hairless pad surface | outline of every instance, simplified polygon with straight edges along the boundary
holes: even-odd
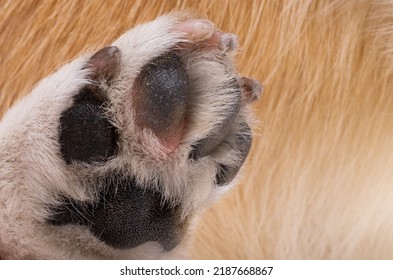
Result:
[[[85,226],[100,240],[113,247],[121,249],[127,249],[135,247],[149,241],[156,241],[160,243],[164,250],[168,251],[174,248],[182,239],[187,222],[180,219],[180,205],[173,205],[168,202],[164,201],[162,195],[151,188],[143,188],[137,184],[133,178],[123,178],[109,177],[104,179],[108,181],[107,185],[101,193],[98,201],[78,201],[64,196],[61,203],[52,208],[53,215],[49,218],[48,223],[58,226],[63,226],[69,224],[73,224]]]
[[[69,164],[73,161],[85,162],[88,163],[106,161],[115,154],[118,136],[115,128],[108,120],[105,115],[104,109],[106,102],[104,98],[99,92],[95,91],[88,87],[85,87],[75,96],[73,105],[62,113],[60,118],[59,139],[61,153],[65,161]]]
[[[144,66],[135,81],[133,89],[133,99],[136,123],[139,127],[151,129],[165,147],[171,150],[177,147],[182,137],[189,89],[189,83],[187,71],[179,56],[173,52],[168,52],[154,59]]]

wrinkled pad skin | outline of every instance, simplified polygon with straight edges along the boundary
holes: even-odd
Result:
[[[182,239],[186,224],[186,222],[180,222],[180,205],[172,205],[168,202],[164,200],[160,193],[152,190],[152,188],[143,188],[137,184],[133,178],[124,179],[112,177],[108,177],[103,180],[107,182],[100,195],[99,201],[77,201],[67,197],[62,198],[61,204],[51,208],[53,214],[48,221],[51,224],[61,226],[61,225],[74,224],[87,226],[90,230],[98,239],[115,248],[124,249],[133,248],[148,241],[155,241],[159,242],[164,250],[168,251],[174,248]]]
[[[79,94],[74,97],[74,103],[70,108],[63,112],[60,118],[59,137],[59,141],[61,148],[61,153],[64,160],[69,164],[74,161],[90,163],[95,162],[103,162],[114,156],[116,151],[118,135],[115,128],[106,117],[104,112],[107,101],[102,93],[97,90],[93,92],[90,88],[86,87],[80,90]]]
[[[135,109],[136,124],[142,128],[146,127],[152,130],[165,146],[175,148],[180,141],[183,133],[184,123],[189,90],[189,81],[187,72],[184,65],[177,54],[173,52],[168,52],[154,59],[144,66],[134,83],[133,92],[133,105]]]

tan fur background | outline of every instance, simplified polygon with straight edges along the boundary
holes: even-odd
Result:
[[[209,1],[142,1],[22,1],[0,0],[0,116],[19,97],[27,93],[35,83],[50,73],[59,65],[71,59],[84,50],[94,50],[107,44],[134,24],[154,19],[158,15],[172,10],[187,9],[212,20],[220,29],[238,34],[240,38],[241,50],[238,56],[239,73],[257,78],[265,83],[265,96],[255,107],[261,125],[255,131],[254,144],[241,185],[229,193],[225,199],[204,213],[196,232],[192,248],[192,257],[200,259],[326,259],[393,258],[393,0],[311,0]]]

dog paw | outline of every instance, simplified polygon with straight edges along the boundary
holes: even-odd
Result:
[[[260,98],[264,87],[254,79],[238,76],[232,59],[239,44],[236,35],[219,31],[210,21],[177,14],[160,17],[152,22],[136,27],[117,39],[111,46],[105,47],[94,54],[82,56],[39,83],[32,93],[12,109],[3,120],[0,127],[0,150],[3,166],[0,175],[0,196],[13,196],[13,205],[23,205],[31,210],[26,214],[13,209],[29,227],[13,238],[31,238],[30,251],[41,257],[53,256],[61,258],[77,257],[104,258],[131,257],[156,258],[174,249],[183,239],[195,215],[205,208],[221,193],[228,189],[246,159],[251,146],[250,103]],[[13,230],[12,225],[7,223],[0,237]],[[0,221],[10,220],[2,210]],[[10,209],[9,203],[0,199],[0,203]],[[45,243],[45,250],[36,245]],[[154,250],[145,248],[150,243]]]

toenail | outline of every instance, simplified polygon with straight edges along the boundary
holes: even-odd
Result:
[[[231,51],[237,49],[238,45],[238,38],[236,35],[227,33],[221,36],[219,43],[220,50],[221,49],[225,51]]]
[[[193,31],[191,35],[191,39],[196,39],[201,41],[205,40],[209,38],[213,35],[214,30],[214,26],[210,21],[204,20],[197,20],[193,25]]]

